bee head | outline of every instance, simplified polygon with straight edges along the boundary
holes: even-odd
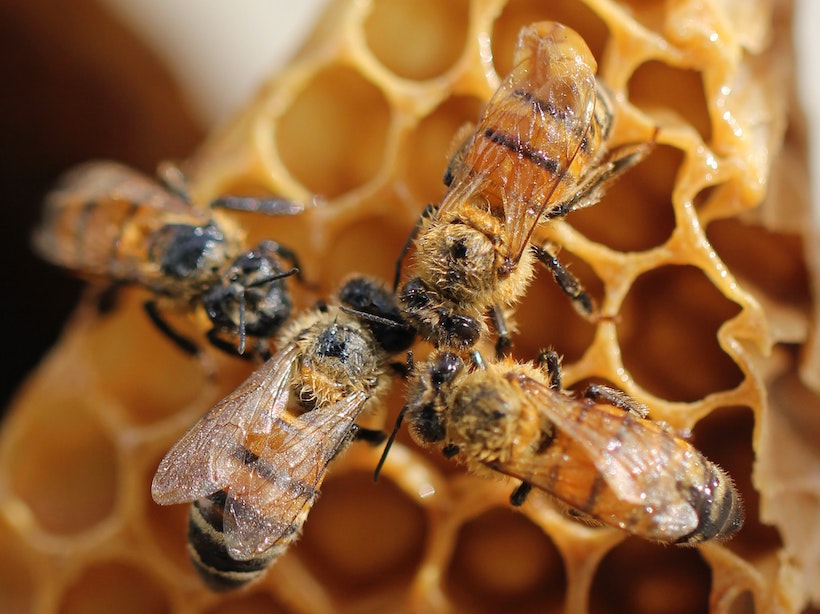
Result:
[[[266,241],[239,256],[221,278],[220,282],[203,294],[203,304],[209,317],[216,328],[240,335],[240,350],[242,354],[246,335],[264,338],[272,337],[291,315],[292,303],[283,279],[299,272],[294,268],[285,270],[275,252],[275,244]]]
[[[400,290],[399,299],[403,306],[406,317],[416,325],[423,336],[438,346],[462,351],[471,348],[478,340],[482,331],[482,324],[477,318],[455,312],[455,306],[441,297],[436,291],[429,288],[421,278],[412,278]]]

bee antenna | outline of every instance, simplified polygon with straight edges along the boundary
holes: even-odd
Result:
[[[362,319],[381,324],[395,328],[405,329],[409,329],[409,325],[406,323],[402,323],[370,313],[358,310],[343,305],[339,305],[340,310],[344,312]]]
[[[248,288],[260,286],[273,281],[295,275],[299,275],[299,268],[295,267],[283,272],[277,273],[255,281],[251,283],[246,286]]]
[[[404,405],[398,415],[393,429],[388,438],[379,461],[374,472],[374,482],[377,482],[380,474],[389,452],[397,435],[403,420],[405,412],[407,411],[408,406]]]

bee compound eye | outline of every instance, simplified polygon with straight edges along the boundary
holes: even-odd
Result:
[[[480,336],[480,332],[479,323],[471,317],[459,315],[441,317],[441,326],[440,337],[446,341],[446,345],[455,346],[462,349],[466,349],[472,347],[478,340]]]
[[[434,359],[431,371],[431,381],[437,389],[444,383],[451,381],[455,375],[460,369],[463,363],[457,355],[449,352],[445,352]]]

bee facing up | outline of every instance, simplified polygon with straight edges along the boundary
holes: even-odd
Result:
[[[195,567],[210,588],[221,591],[236,588],[262,575],[267,567],[297,538],[318,492],[329,463],[353,438],[381,442],[385,434],[359,427],[354,423],[360,413],[379,400],[390,384],[390,354],[408,349],[416,334],[405,323],[392,294],[374,280],[354,276],[340,290],[337,305],[321,305],[294,319],[282,332],[278,340],[278,352],[208,412],[171,448],[159,465],[152,484],[152,497],[161,505],[191,502],[188,550]]]
[[[537,225],[598,202],[607,183],[646,156],[653,144],[649,142],[625,145],[609,151],[605,144],[613,121],[612,106],[605,87],[595,79],[596,61],[580,36],[564,25],[544,21],[522,29],[514,56],[515,66],[488,104],[476,128],[451,161],[444,179],[449,189],[439,206],[427,208],[405,247],[405,253],[415,239],[416,253],[399,296],[406,315],[424,337],[439,347],[461,351],[472,347],[486,329],[482,316],[489,311],[493,314],[501,348],[509,344],[501,310],[519,300],[531,279],[535,260],[546,265],[580,312],[590,318],[595,311],[591,300],[579,283],[547,248],[530,243]],[[395,285],[397,289],[404,252],[397,263]]]
[[[206,335],[215,346],[233,354],[243,354],[248,336],[263,340],[272,337],[288,318],[292,305],[283,278],[298,272],[295,254],[273,241],[264,241],[251,250],[243,246],[243,233],[225,216],[219,217],[218,207],[288,216],[302,211],[303,206],[286,200],[226,197],[213,202],[210,210],[195,207],[178,193],[125,166],[109,161],[88,162],[67,172],[46,200],[44,219],[34,238],[34,247],[44,259],[85,277],[115,285],[133,283],[151,290],[156,296],[145,303],[146,312],[159,329],[181,348],[192,355],[198,352],[197,344],[173,330],[161,315],[162,308],[193,309],[200,303],[213,326]],[[222,337],[226,334],[238,338],[238,345]],[[166,166],[167,179],[179,181]]]
[[[686,441],[646,417],[646,408],[618,390],[592,384],[581,399],[560,391],[560,366],[555,352],[542,352],[537,365],[506,359],[469,369],[458,355],[448,352],[439,352],[413,374],[408,390],[408,400],[399,417],[389,445],[403,417],[408,420],[412,436],[421,444],[442,443],[445,456],[456,458],[476,473],[487,475],[497,472],[523,481],[511,494],[511,504],[522,505],[533,486],[547,493],[573,516],[620,529],[658,543],[693,545],[711,539],[726,539],[739,531],[745,518],[741,500],[729,476]]]

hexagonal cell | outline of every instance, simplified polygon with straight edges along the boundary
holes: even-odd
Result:
[[[549,537],[525,516],[507,508],[494,508],[467,522],[460,528],[452,557],[445,576],[446,589],[458,611],[484,612],[500,611],[532,612],[562,612],[567,580],[563,560]]]
[[[29,548],[3,520],[0,524],[0,581],[0,612],[33,612],[35,598],[38,593],[36,569],[32,567],[26,555]]]
[[[63,594],[58,610],[62,614],[85,614],[91,612],[116,612],[120,614],[142,614],[148,612],[159,614],[172,611],[169,600],[164,590],[156,580],[140,568],[128,562],[114,560],[97,563],[85,569],[80,577]]]
[[[383,93],[356,70],[343,65],[331,65],[318,72],[293,99],[289,107],[278,120],[275,133],[277,151],[283,162],[294,178],[312,192],[329,198],[336,197],[364,184],[374,176],[384,161],[390,113],[390,107]],[[367,122],[357,119],[367,117]]]
[[[374,275],[392,285],[396,261],[410,231],[410,227],[398,227],[392,219],[378,218],[367,218],[362,216],[361,220],[352,225],[346,227],[338,234],[333,239],[325,252],[323,279],[333,281],[337,284],[344,278],[354,273]],[[368,245],[368,250],[362,250],[361,245]],[[336,291],[336,285],[330,289]]]
[[[205,383],[206,374],[201,363],[184,352],[152,324],[142,307],[144,301],[154,297],[150,294],[136,289],[120,292],[114,312],[98,318],[86,338],[90,360],[97,371],[100,388],[124,407],[129,421],[138,424],[154,422],[172,415],[194,400]],[[204,346],[208,343],[203,329],[197,330],[187,315],[168,312],[166,317],[178,331]],[[143,360],[149,355],[152,360]]]
[[[779,301],[808,306],[811,300],[809,277],[804,256],[804,244],[799,236],[773,232],[760,225],[745,223],[738,218],[712,221],[706,230],[709,241],[733,273],[744,281],[750,282],[769,296]]]
[[[512,0],[507,2],[493,26],[492,39],[493,58],[498,74],[503,77],[513,68],[513,51],[521,28],[537,21],[557,21],[570,27],[581,35],[596,58],[601,58],[608,33],[607,24],[584,3],[579,0],[553,0],[549,2],[537,2],[533,0]]]
[[[549,271],[539,265],[536,275],[516,310],[514,319],[517,324],[518,332],[513,335],[515,354],[523,358],[534,359],[540,350],[551,347],[560,353],[568,363],[579,359],[593,340],[596,327],[576,312],[569,297],[558,285]],[[560,260],[584,285],[587,292],[599,305],[603,294],[602,284],[587,263],[566,250],[562,250],[557,253]]]
[[[26,503],[43,529],[57,534],[71,534],[87,530],[107,518],[113,511],[116,497],[119,468],[116,448],[92,413],[85,396],[68,396],[60,398],[43,399],[34,420],[23,427],[16,438],[8,442],[8,477],[12,491]]]
[[[354,471],[329,477],[322,488],[322,495],[307,520],[302,538],[295,548],[295,553],[304,560],[320,581],[334,594],[348,601],[366,593],[372,598],[379,593],[395,593],[397,586],[407,588],[421,560],[427,532],[426,518],[422,509],[389,480],[383,479],[374,485],[372,473]]]
[[[382,0],[372,5],[364,24],[366,43],[379,62],[399,77],[416,80],[424,80],[440,75],[453,65],[462,52],[466,40],[469,4],[468,0],[449,0],[445,3],[434,0]],[[401,40],[405,44],[396,44]]]
[[[664,266],[648,272],[637,278],[624,301],[618,328],[618,336],[625,366],[638,383],[657,396],[674,401],[696,401],[712,392],[731,389],[739,384],[743,376],[738,366],[721,348],[716,337],[719,327],[739,312],[739,307],[726,299],[700,270],[692,266]]]
[[[593,581],[590,597],[590,612],[594,614],[612,614],[626,612],[633,614],[684,614],[709,611],[709,594],[711,583],[711,569],[695,549],[665,547],[642,541],[636,538],[629,538],[609,552],[600,563]]]
[[[654,112],[672,112],[699,132],[704,142],[709,143],[711,136],[711,120],[708,108],[701,74],[697,71],[679,68],[652,59],[640,65],[635,71],[629,81],[628,88],[629,99],[634,105],[650,114]]]
[[[671,235],[675,227],[675,216],[671,198],[675,185],[677,173],[683,160],[683,153],[680,149],[658,144],[647,158],[613,182],[608,188],[601,201],[594,206],[570,213],[566,218],[567,222],[590,239],[622,252],[649,250],[663,244]]]
[[[448,98],[434,110],[420,121],[404,144],[399,156],[402,161],[402,173],[413,196],[419,204],[419,214],[426,203],[439,203],[446,190],[443,179],[452,155],[460,144],[453,140],[459,138],[459,130],[464,126],[478,121],[483,107],[483,102],[473,97],[455,96]]]

